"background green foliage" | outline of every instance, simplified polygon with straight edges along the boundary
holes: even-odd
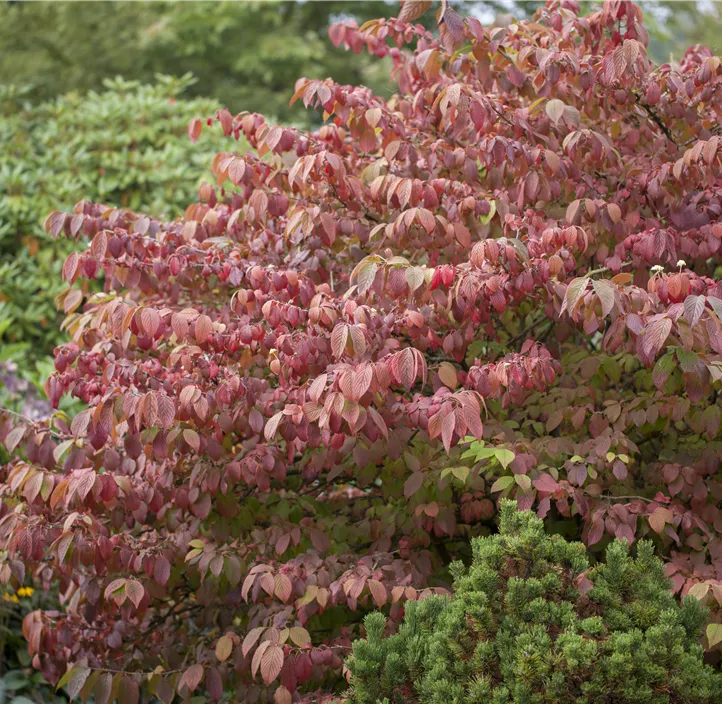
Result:
[[[40,608],[52,608],[51,604],[57,604],[57,590],[50,594],[30,588],[23,588],[15,592],[11,589],[0,590],[0,650],[3,654],[2,670],[0,674],[0,701],[4,704],[62,704],[68,702],[63,692],[57,692],[32,665],[31,658],[27,650],[27,643],[21,631],[22,620],[30,612]]]
[[[24,373],[34,377],[37,362],[47,357],[62,337],[58,330],[54,297],[62,287],[60,273],[62,263],[72,244],[63,239],[53,243],[43,232],[42,221],[58,202],[68,210],[82,198],[177,217],[194,197],[198,182],[197,174],[207,172],[212,156],[224,146],[223,136],[207,129],[195,145],[185,135],[190,118],[211,114],[218,106],[210,99],[186,99],[179,95],[195,81],[188,75],[181,78],[159,77],[153,86],[121,79],[105,80],[102,93],[70,94],[36,105],[27,102],[27,92],[5,87],[0,94],[0,141],[5,146],[0,155],[0,358],[22,360]]]
[[[365,83],[381,88],[388,82],[388,75],[369,74],[371,62],[366,55],[351,61],[343,49],[335,49],[327,39],[328,24],[338,16],[353,16],[359,21],[395,14],[395,5],[377,1],[356,3],[335,1],[327,2],[107,2],[92,4],[66,2],[4,3],[0,11],[0,75],[3,81],[33,84],[32,97],[46,99],[59,93],[97,89],[105,77],[118,75],[149,82],[157,72],[177,75],[190,71],[200,79],[188,94],[214,97],[235,113],[242,110],[257,111],[285,120],[307,117],[301,106],[290,111],[288,104],[294,82],[301,76],[320,78],[330,76],[341,83]]]
[[[362,53],[351,62],[343,50],[336,50],[327,40],[328,25],[340,17],[353,17],[360,23],[373,18],[398,14],[398,3],[391,0],[302,2],[104,2],[91,4],[59,1],[0,3],[0,84],[32,85],[30,96],[35,102],[73,91],[99,90],[105,78],[118,75],[148,83],[156,73],[179,75],[190,71],[200,79],[188,95],[213,97],[234,112],[249,110],[275,116],[283,122],[308,119],[302,107],[288,108],[289,91],[298,77],[331,78],[341,83],[365,84],[382,93],[388,86],[388,72]],[[645,11],[645,23],[650,29],[650,54],[657,62],[679,57],[687,46],[699,42],[718,48],[722,16],[718,3],[656,1],[640,3]],[[492,0],[484,2],[463,2],[462,12],[475,14],[486,21],[506,22],[510,16],[530,16],[541,3],[525,0]],[[433,24],[433,13],[428,13],[420,21]]]

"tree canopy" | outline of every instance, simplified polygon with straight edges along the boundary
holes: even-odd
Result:
[[[367,612],[381,607],[398,624],[406,602],[448,591],[452,558],[468,556],[470,538],[490,531],[502,497],[534,510],[550,530],[582,539],[595,560],[612,540],[652,539],[675,592],[714,607],[704,646],[719,645],[722,593],[720,390],[722,383],[722,136],[722,60],[703,47],[689,50],[678,65],[656,66],[647,55],[648,36],[637,5],[614,0],[584,16],[575,0],[550,0],[531,20],[491,28],[443,3],[435,15],[438,33],[417,22],[431,3],[407,2],[397,18],[335,23],[328,32],[334,45],[391,61],[397,93],[381,97],[367,87],[305,77],[296,82],[291,99],[323,115],[324,125],[312,131],[268,121],[259,113],[222,110],[188,125],[193,141],[210,128],[229,138],[212,163],[212,176],[178,221],[86,201],[47,217],[48,233],[91,241],[63,262],[65,289],[58,298],[72,342],[58,348],[46,391],[54,407],[68,394],[85,405],[72,419],[60,412],[43,424],[7,416],[0,434],[13,459],[3,470],[0,579],[17,585],[30,573],[40,584],[61,583],[63,610],[30,613],[23,625],[35,667],[76,694],[135,703],[141,685],[166,702],[204,689],[214,701],[230,690],[242,701],[288,701],[342,688],[343,659]],[[84,285],[98,278],[105,284],[101,294]]]

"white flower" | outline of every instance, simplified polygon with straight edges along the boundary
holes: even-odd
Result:
[[[679,261],[678,259],[677,266],[678,268],[682,268],[686,267],[686,263],[685,261],[680,259]]]
[[[651,267],[651,271],[654,273],[658,273],[663,271],[664,269],[665,268],[661,265],[653,265],[655,266]]]

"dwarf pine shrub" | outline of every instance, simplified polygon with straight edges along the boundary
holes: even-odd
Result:
[[[671,593],[660,560],[655,557],[651,542],[638,542],[636,557],[630,556],[626,543],[616,541],[607,548],[606,561],[590,569],[583,544],[545,534],[542,521],[531,511],[518,512],[514,501],[502,502],[500,533],[474,540],[471,568],[454,563],[454,598],[435,596],[407,604],[405,616],[396,634],[385,637],[386,618],[379,612],[368,615],[365,622],[368,637],[355,642],[348,666],[351,673],[350,703],[357,704],[567,704],[635,704],[710,703],[722,701],[721,677],[702,661],[703,650],[698,642],[707,613],[697,600],[689,596],[680,607]],[[583,572],[592,586],[587,592],[578,588]]]

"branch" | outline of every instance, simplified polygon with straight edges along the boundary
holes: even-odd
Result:
[[[7,414],[15,417],[21,420],[28,425],[33,427],[42,424],[43,420],[34,420],[20,413],[4,407],[0,407],[0,416]],[[42,430],[57,438],[61,438],[64,436],[53,430],[49,428],[42,428]]]
[[[550,320],[546,316],[541,318],[540,318],[533,322],[508,341],[507,346],[511,346],[522,340],[527,334],[533,330],[539,325],[544,322],[548,321]],[[550,321],[552,323],[552,327],[554,321]]]
[[[589,271],[583,276],[590,277],[602,273],[606,273],[612,271],[607,267],[601,267]],[[627,267],[632,265],[632,261],[628,261],[623,263],[619,269],[623,269]]]
[[[639,94],[635,92],[636,101],[647,113],[650,118],[662,131],[668,140],[672,142],[675,146],[679,146],[673,136],[669,129],[663,122],[659,116],[653,108],[647,104],[642,102]]]

